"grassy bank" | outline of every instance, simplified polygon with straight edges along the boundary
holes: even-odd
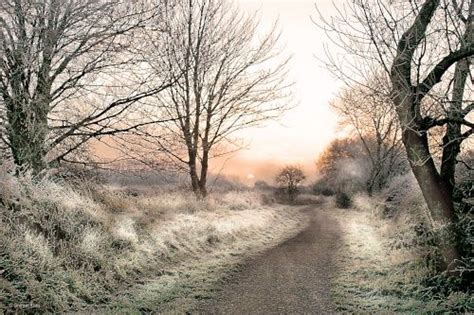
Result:
[[[357,196],[354,201],[354,208],[347,210],[334,210],[333,214],[337,217],[345,234],[340,251],[339,271],[335,280],[334,299],[340,312],[347,313],[409,313],[413,314],[454,313],[470,313],[474,311],[474,299],[471,293],[450,289],[450,285],[441,277],[436,277],[433,264],[432,249],[424,241],[422,225],[425,220],[420,199],[405,195],[406,201],[411,206],[400,210],[390,218],[383,217],[385,206],[381,199]]]
[[[63,181],[44,180],[36,183],[25,177],[17,179],[4,174],[1,180],[0,233],[0,310],[18,312],[56,312],[79,311],[123,312],[184,311],[197,300],[209,297],[217,285],[244,258],[276,244],[297,232],[304,224],[304,218],[297,208],[269,204],[269,200],[251,192],[233,192],[214,196],[206,200],[198,200],[183,193],[165,193],[131,194],[86,183],[67,184]]]

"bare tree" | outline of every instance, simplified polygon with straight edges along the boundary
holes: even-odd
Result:
[[[428,143],[427,130],[435,126],[450,123],[460,129],[462,124],[470,128],[464,136],[457,131],[452,131],[445,136],[449,139],[454,135],[460,136],[459,143],[473,132],[474,125],[461,117],[460,119],[452,114],[456,112],[454,103],[449,113],[443,120],[427,116],[423,117],[419,108],[423,99],[441,80],[443,75],[451,66],[467,57],[474,55],[474,41],[471,34],[466,41],[460,41],[455,50],[443,55],[443,57],[420,83],[413,85],[411,63],[417,48],[425,38],[426,31],[439,5],[439,1],[433,0],[424,3],[411,27],[404,32],[398,44],[397,54],[393,61],[390,75],[393,89],[393,99],[397,107],[397,111],[403,128],[403,139],[413,171],[419,183],[426,201],[434,219],[442,225],[451,225],[454,221],[454,207],[452,197],[452,184],[450,180],[454,180],[454,170],[441,174],[437,170],[430,153]],[[442,247],[447,269],[456,268],[455,260],[460,258],[456,245],[447,239]],[[443,156],[442,170],[447,169],[446,165],[451,159],[456,160],[458,152],[453,156]],[[471,25],[472,15],[472,1],[468,15]],[[454,100],[462,102],[462,93],[460,96],[454,95]],[[466,33],[471,33],[472,25],[466,29]],[[443,179],[443,175],[450,177]]]
[[[158,51],[152,59],[153,65],[158,69],[166,69],[176,84],[166,92],[166,96],[158,101],[161,116],[164,110],[164,117],[175,117],[179,119],[145,132],[150,136],[147,145],[166,153],[167,157],[189,173],[193,191],[200,196],[207,196],[207,183],[210,159],[226,154],[239,147],[232,136],[235,132],[279,116],[288,106],[285,80],[287,59],[279,58],[280,52],[277,46],[279,36],[274,28],[265,35],[257,34],[258,21],[253,17],[240,12],[239,9],[226,0],[179,0],[173,10],[167,11],[165,27],[169,35],[164,40],[164,52]]]
[[[349,68],[344,67],[347,63],[330,60],[331,68],[343,78],[353,83],[382,70],[392,83],[390,96],[395,106],[402,133],[402,138],[412,170],[419,184],[433,219],[439,229],[448,232],[442,238],[440,246],[444,260],[444,267],[450,271],[456,268],[456,262],[460,257],[452,227],[455,221],[452,189],[454,182],[453,172],[459,152],[460,144],[472,135],[474,125],[468,118],[474,107],[466,98],[467,75],[471,57],[474,53],[474,44],[472,30],[473,1],[439,0],[411,1],[359,0],[351,3],[339,11],[339,17],[321,23],[326,29],[336,35],[336,43],[345,50],[348,63],[354,66]],[[429,145],[430,129],[440,126],[447,128],[443,143],[444,148],[441,171],[437,170]],[[445,98],[450,92],[452,101],[446,102]],[[434,105],[441,106],[437,111],[429,107]],[[456,64],[454,76],[450,69]]]
[[[345,89],[331,105],[344,119],[342,124],[350,126],[352,131],[360,141],[362,145],[364,155],[370,162],[366,184],[366,189],[369,195],[383,188],[392,177],[405,172],[406,168],[404,166],[406,159],[403,153],[403,146],[395,109],[390,98],[386,97],[387,93],[374,92],[374,90],[363,85],[355,85],[349,89]],[[373,86],[377,86],[379,91],[382,89],[388,90],[388,82],[375,78],[366,85]]]
[[[127,131],[152,121],[141,121],[133,124],[124,120],[143,98],[156,94],[167,87],[168,83],[156,84],[159,78],[155,78],[155,86],[149,86],[150,74],[139,55],[130,51],[143,45],[137,40],[144,31],[150,31],[157,20],[157,13],[162,4],[150,5],[145,1],[141,2],[80,0],[5,0],[0,3],[0,107],[5,116],[1,118],[5,129],[2,139],[9,147],[16,165],[21,168],[32,168],[37,174],[51,162],[67,161],[68,156],[90,140],[102,136]]]
[[[305,179],[306,177],[300,167],[288,165],[283,168],[277,175],[275,179],[278,185],[283,188],[288,196],[290,202],[294,202],[298,193],[298,189],[300,185]]]

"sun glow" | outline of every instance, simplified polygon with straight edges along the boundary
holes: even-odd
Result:
[[[262,32],[277,19],[282,32],[281,41],[285,53],[291,56],[289,79],[294,82],[293,91],[296,107],[285,114],[276,122],[271,122],[262,127],[245,130],[237,137],[242,137],[247,145],[246,149],[238,153],[227,165],[226,169],[235,168],[236,160],[255,161],[272,161],[277,164],[300,164],[306,166],[314,166],[314,159],[335,136],[335,131],[337,127],[337,117],[329,108],[329,103],[341,86],[314,56],[324,56],[323,38],[325,34],[311,20],[311,16],[315,19],[317,14],[314,5],[315,0],[239,0],[241,7],[248,12],[257,12],[261,19],[261,26]],[[330,12],[332,0],[318,0],[317,5]],[[233,174],[238,173],[232,169]]]

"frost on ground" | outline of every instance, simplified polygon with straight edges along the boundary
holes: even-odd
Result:
[[[103,188],[99,191],[89,184],[72,185],[47,179],[36,184],[28,178],[12,179],[5,175],[0,184],[0,274],[0,311],[39,312],[92,311],[127,312],[186,311],[196,300],[210,297],[219,284],[244,258],[274,245],[293,235],[304,227],[305,218],[299,209],[272,204],[257,194],[249,192],[235,192],[220,194],[206,200],[198,200],[182,193],[166,193],[139,195]]]
[[[418,195],[404,195],[405,200],[400,202],[398,212],[394,217],[384,218],[385,206],[382,200],[360,195],[355,197],[353,209],[346,210],[334,209],[329,211],[338,219],[341,230],[345,231],[342,245],[339,251],[338,272],[335,281],[333,296],[338,311],[344,313],[407,313],[412,314],[469,313],[474,311],[474,297],[467,292],[449,291],[441,292],[433,278],[436,274],[433,267],[432,250],[423,240],[423,236],[419,234],[421,222],[427,221]]]

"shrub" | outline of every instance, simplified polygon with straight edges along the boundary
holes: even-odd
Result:
[[[352,205],[352,201],[350,197],[347,193],[343,192],[338,192],[336,195],[336,206],[339,208],[343,209],[347,209],[351,207]]]
[[[474,203],[465,202],[455,203],[456,217],[456,232],[458,236],[459,246],[461,250],[462,260],[461,258],[462,263],[460,267],[462,274],[463,286],[470,286],[471,290],[474,286],[472,280],[474,277]]]
[[[395,177],[391,181],[380,195],[383,200],[383,206],[379,208],[381,210],[379,214],[384,218],[390,218],[399,216],[401,212],[405,212],[420,213],[425,215],[426,211],[426,205],[420,189],[413,174],[411,172],[406,174]]]
[[[334,196],[335,194],[334,190],[328,187],[323,190],[322,191],[322,195],[325,196]]]
[[[254,187],[257,189],[263,190],[267,190],[272,189],[272,186],[266,182],[262,180],[259,180],[255,182]]]
[[[321,195],[326,196],[334,196],[336,194],[333,189],[332,189],[328,187],[327,187],[322,190],[321,191]]]
[[[316,195],[331,196],[335,195],[335,192],[333,188],[329,187],[327,183],[321,181],[317,181],[319,182],[314,183],[312,187],[312,193]]]

